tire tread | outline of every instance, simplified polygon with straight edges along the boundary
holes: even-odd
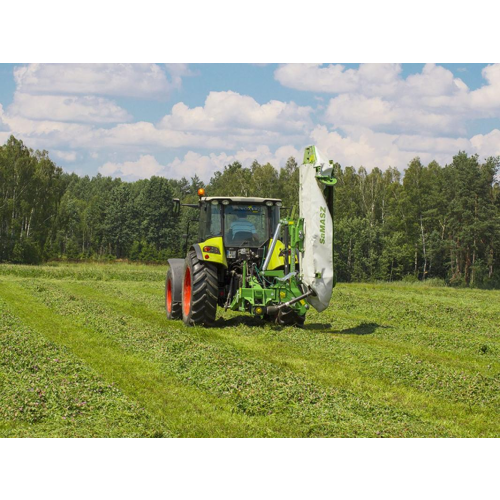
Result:
[[[211,326],[215,322],[218,297],[218,277],[217,268],[211,263],[200,261],[197,257],[195,251],[190,251],[186,259],[186,264],[191,264],[192,276],[191,280],[192,288],[191,311],[187,318],[184,316],[184,323],[191,325],[198,325]]]

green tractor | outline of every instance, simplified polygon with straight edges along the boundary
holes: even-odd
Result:
[[[280,199],[219,196],[213,197],[205,196],[204,190],[199,191],[199,204],[185,205],[199,210],[199,242],[188,248],[186,259],[170,259],[166,280],[165,300],[167,317],[171,319],[182,319],[186,325],[212,326],[216,319],[217,307],[249,313],[280,325],[303,325],[307,312],[311,305],[320,312],[328,306],[335,283],[333,269],[333,187],[336,182],[332,167],[313,145],[305,149],[304,163],[300,167],[299,215],[293,209],[288,217],[281,216],[282,204]],[[177,214],[181,206],[179,201],[175,200]]]

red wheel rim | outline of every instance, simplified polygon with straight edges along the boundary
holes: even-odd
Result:
[[[169,280],[167,281],[167,285],[166,304],[167,310],[170,314],[172,311],[172,291],[171,280]]]
[[[191,272],[188,266],[185,273],[183,289],[183,308],[185,316],[189,315],[190,311],[191,301]]]

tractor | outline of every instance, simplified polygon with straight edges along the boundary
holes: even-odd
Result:
[[[279,325],[303,326],[310,305],[320,312],[327,308],[335,285],[333,266],[333,188],[336,182],[331,165],[314,145],[305,149],[303,164],[299,168],[299,214],[294,208],[285,210],[280,199],[224,196],[205,196],[204,188],[198,191],[199,200],[198,204],[181,204],[178,199],[174,200],[174,212],[178,215],[181,206],[199,209],[199,242],[185,249],[186,259],[169,258],[165,289],[166,314],[169,319],[182,319],[186,325],[212,326],[216,320],[217,307],[248,313]],[[288,210],[287,217],[281,214]]]

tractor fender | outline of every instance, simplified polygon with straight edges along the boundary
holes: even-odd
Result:
[[[190,250],[194,250],[196,252],[196,256],[198,259],[198,260],[202,261],[204,260],[203,255],[201,248],[199,244],[195,244],[191,246]]]
[[[199,244],[193,244],[190,248],[190,252],[191,250],[195,251],[197,259],[202,262],[207,262],[214,265],[218,267],[223,266],[226,268],[228,267],[226,259],[224,252],[223,244],[222,243],[222,238],[218,238],[221,240],[221,245],[216,245],[216,238],[213,238]],[[218,247],[222,250],[220,255],[208,254],[211,258],[207,259],[206,255],[203,254],[202,249],[202,245],[206,244],[211,245],[211,244]]]
[[[172,297],[173,302],[178,303],[182,302],[182,288],[184,269],[184,265],[185,259],[173,258],[168,260],[168,264],[172,273],[173,278],[172,281],[173,290],[172,291],[173,296]]]

